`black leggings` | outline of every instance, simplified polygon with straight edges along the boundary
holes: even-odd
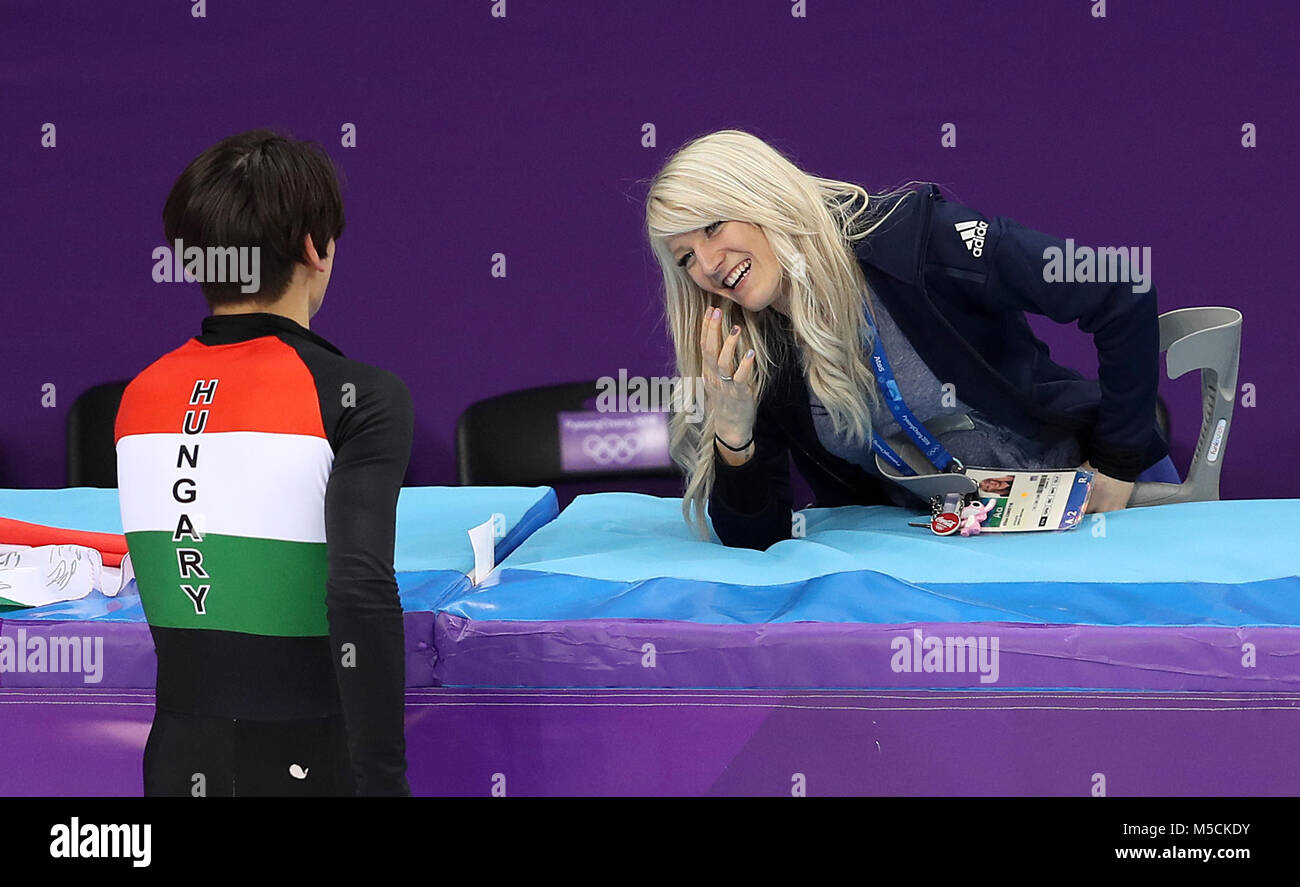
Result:
[[[282,721],[259,721],[206,717],[158,710],[155,715],[145,749],[143,767],[145,796],[199,796],[219,797],[242,796],[350,796],[356,794],[342,716]]]

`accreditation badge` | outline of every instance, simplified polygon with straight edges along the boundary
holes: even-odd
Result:
[[[1080,469],[1053,470],[1035,469],[1006,469],[968,466],[964,473],[978,484],[978,490],[968,493],[951,493],[930,497],[932,516],[928,527],[937,535],[951,535],[959,531],[969,506],[980,504],[977,528],[971,526],[961,534],[1016,532],[1073,529],[1080,524],[1092,487],[1094,472]]]

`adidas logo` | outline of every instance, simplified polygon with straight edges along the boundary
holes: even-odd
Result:
[[[972,220],[956,223],[954,226],[973,256],[981,257],[988,227],[988,222],[981,220]]]

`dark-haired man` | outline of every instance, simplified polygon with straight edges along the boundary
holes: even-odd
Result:
[[[143,758],[146,795],[408,795],[403,729],[404,635],[393,565],[396,500],[410,454],[413,418],[409,392],[396,375],[345,358],[337,348],[307,328],[324,297],[345,218],[334,166],[319,147],[260,130],[228,138],[200,154],[176,181],[162,212],[167,239],[189,253],[224,251],[254,262],[255,274],[206,280],[202,263],[188,261],[212,310],[199,335],[144,369],[126,388],[115,426],[122,520],[157,653],[157,708]]]

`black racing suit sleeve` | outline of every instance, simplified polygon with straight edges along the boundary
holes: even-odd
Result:
[[[375,370],[371,377],[356,380],[355,406],[345,405],[341,415],[334,459],[325,497],[325,518],[328,549],[327,612],[331,647],[358,795],[408,796],[404,732],[405,653],[403,618],[394,571],[394,554],[397,499],[410,456],[413,434],[413,407],[406,385],[393,374]]]
[[[761,410],[754,428],[755,452],[748,461],[739,467],[726,464],[714,445],[714,481],[709,500],[709,512],[714,531],[723,545],[763,550],[780,541],[791,538],[793,497],[790,480],[789,450],[784,438],[770,421],[765,421]]]

